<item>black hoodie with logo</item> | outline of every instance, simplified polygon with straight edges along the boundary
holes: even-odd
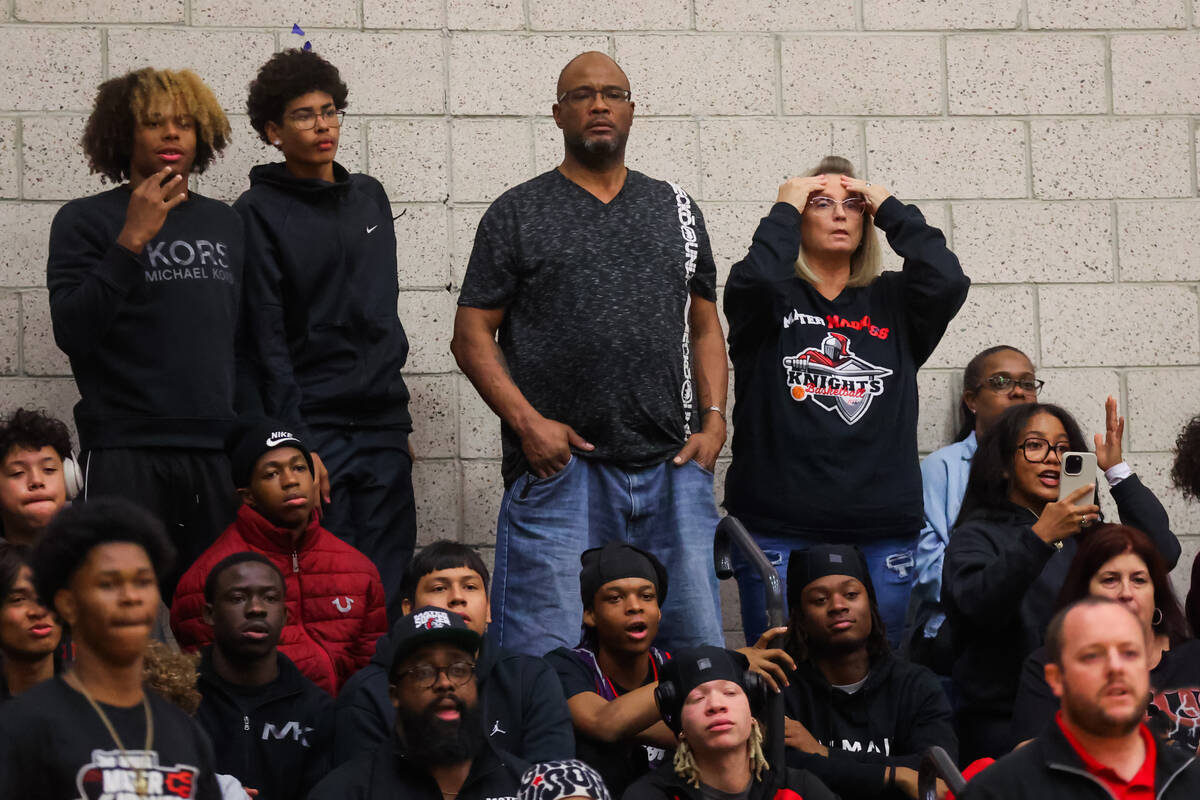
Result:
[[[285,655],[277,652],[278,676],[266,686],[246,687],[231,684],[220,677],[213,668],[212,647],[203,649],[198,687],[203,699],[195,717],[213,741],[215,770],[219,773],[233,775],[245,786],[259,791],[259,796],[273,800],[302,800],[330,769],[332,751],[332,698],[303,675]]]
[[[408,354],[408,339],[397,315],[398,285],[395,236],[390,205],[382,185],[371,176],[350,173],[335,163],[333,182],[295,177],[282,162],[253,167],[250,174],[251,188],[233,204],[245,223],[247,263],[244,299],[264,412],[286,423],[303,438],[310,424],[411,430],[408,389],[400,373]]]
[[[925,667],[897,659],[887,652],[873,658],[865,683],[853,694],[833,686],[812,662],[801,662],[783,692],[787,716],[799,722],[830,751],[827,757],[788,749],[788,765],[812,772],[833,790],[844,796],[901,797],[896,791],[886,793],[887,766],[919,768],[925,750],[934,745],[944,748],[953,760],[958,750],[950,704],[938,678]]]
[[[243,227],[237,214],[225,204],[189,191],[188,200],[170,211],[161,229],[139,254],[116,243],[125,222],[132,191],[125,185],[95,195],[72,200],[59,210],[51,227],[47,279],[55,343],[68,356],[81,399],[74,409],[81,449],[163,447],[220,450],[234,415],[235,382],[240,371],[235,356],[243,262]]]
[[[729,326],[729,352],[736,376],[731,465],[727,476],[725,506],[759,534],[842,535],[848,540],[916,535],[923,525],[923,503],[916,436],[918,408],[917,371],[933,351],[967,296],[969,281],[939,230],[928,225],[917,208],[890,197],[880,205],[873,220],[905,263],[901,272],[885,272],[867,286],[847,288],[830,301],[793,271],[801,245],[800,213],[788,203],[776,203],[757,229],[746,257],[732,268],[723,299]]]

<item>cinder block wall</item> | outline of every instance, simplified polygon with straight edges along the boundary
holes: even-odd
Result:
[[[1103,397],[1114,394],[1129,417],[1126,447],[1130,462],[1163,499],[1186,543],[1179,588],[1200,542],[1200,512],[1166,487],[1173,439],[1186,417],[1200,411],[1200,318],[1196,129],[1200,114],[1200,2],[1193,0],[437,0],[4,0],[0,16],[0,410],[34,403],[66,416],[76,397],[67,363],[50,336],[44,275],[48,226],[61,201],[102,188],[84,164],[77,142],[98,81],[141,65],[193,67],[212,85],[232,116],[236,139],[222,161],[196,183],[199,191],[230,201],[245,187],[248,167],[270,158],[245,121],[244,87],[269,53],[308,41],[340,67],[352,90],[340,161],[382,179],[395,205],[401,296],[399,309],[413,344],[407,376],[413,391],[417,492],[422,541],[447,536],[490,549],[500,493],[498,423],[458,372],[448,349],[455,299],[478,219],[498,192],[557,164],[562,146],[549,114],[557,72],[570,57],[588,48],[613,54],[630,75],[638,112],[629,147],[631,166],[680,182],[703,204],[722,282],[785,177],[809,168],[828,152],[844,154],[944,229],[974,282],[967,304],[922,374],[921,448],[926,452],[949,442],[962,365],[974,352],[1003,341],[1030,353],[1047,383],[1044,398],[1067,405],[1092,431],[1101,429]],[[726,628],[737,629],[735,593],[727,592]]]

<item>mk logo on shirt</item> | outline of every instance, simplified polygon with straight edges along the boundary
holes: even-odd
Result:
[[[297,721],[288,721],[281,731],[274,723],[264,722],[261,738],[264,742],[272,738],[278,740],[290,738],[306,748],[310,746],[306,737],[315,728],[303,726]]]
[[[892,370],[872,364],[857,356],[850,350],[848,337],[837,333],[827,333],[820,348],[809,347],[793,356],[784,357],[783,362],[791,397],[799,403],[809,399],[825,410],[836,412],[849,425],[855,424],[866,412],[875,396],[883,394],[884,388],[883,378],[892,374]]]
[[[176,798],[193,798],[196,786],[195,781],[198,769],[189,765],[159,766],[157,751],[131,750],[124,755],[118,750],[92,750],[92,763],[83,765],[77,773],[76,782],[80,800],[172,800]]]

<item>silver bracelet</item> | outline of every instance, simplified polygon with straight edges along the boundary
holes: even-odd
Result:
[[[723,421],[727,421],[726,416],[723,410],[718,406],[714,405],[707,408],[705,413],[710,412],[715,412],[721,417]]]

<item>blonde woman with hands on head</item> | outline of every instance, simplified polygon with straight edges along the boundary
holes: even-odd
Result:
[[[940,230],[927,224],[919,210],[896,199],[885,186],[858,179],[846,158],[828,157],[806,176],[790,178],[780,186],[776,203],[759,225],[744,259],[732,267],[724,298],[735,381],[733,460],[727,476],[725,506],[741,519],[786,582],[788,552],[823,543],[856,544],[865,554],[890,642],[899,642],[914,573],[914,552],[924,518],[916,435],[918,401],[916,375],[966,298],[969,282]],[[753,642],[766,626],[761,582],[745,562],[736,565],[746,637]],[[874,228],[883,230],[891,247],[905,260],[901,271],[880,272],[881,250]]]

